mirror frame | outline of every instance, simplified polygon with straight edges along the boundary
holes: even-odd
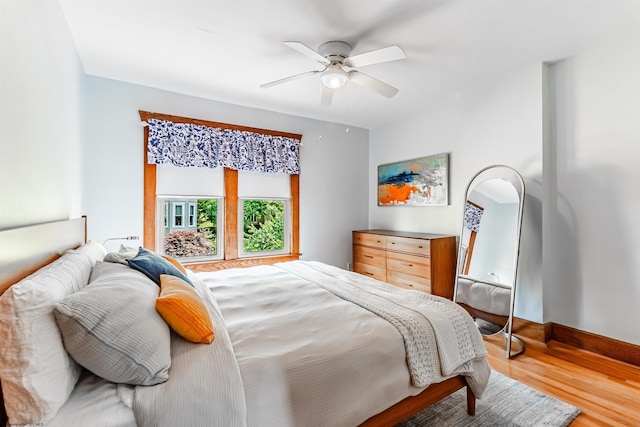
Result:
[[[524,343],[513,334],[513,319],[515,303],[516,286],[518,275],[518,270],[522,222],[524,208],[525,192],[525,183],[520,173],[510,166],[499,164],[484,167],[472,177],[467,186],[465,191],[462,212],[463,221],[458,244],[458,250],[456,272],[456,278],[454,288],[453,302],[457,302],[458,292],[458,278],[470,279],[479,282],[487,282],[484,280],[474,278],[461,274],[462,262],[462,238],[464,230],[464,216],[466,208],[466,204],[472,191],[483,182],[494,179],[500,179],[510,183],[516,191],[519,200],[516,226],[514,255],[513,260],[513,275],[511,283],[511,293],[509,305],[509,315],[506,323],[498,333],[502,334],[506,340],[506,358],[510,358],[524,351]],[[512,342],[517,343],[519,348],[512,352]]]

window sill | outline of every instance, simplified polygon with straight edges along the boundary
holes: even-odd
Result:
[[[256,257],[254,258],[243,258],[228,260],[207,261],[201,262],[182,262],[185,268],[189,269],[195,272],[200,272],[213,271],[231,268],[241,268],[262,265],[271,265],[275,263],[289,261],[298,260],[301,254],[283,254],[281,255]]]

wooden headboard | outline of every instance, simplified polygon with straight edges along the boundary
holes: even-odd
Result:
[[[56,259],[68,249],[76,248],[86,242],[87,238],[86,216],[80,218],[57,221],[9,229],[0,231],[0,295],[15,283]],[[6,425],[7,419],[1,388],[0,389],[0,426]]]
[[[67,250],[71,248],[75,248],[86,242],[86,216],[76,219],[56,221],[4,230],[0,232],[0,295],[13,284],[54,260]]]

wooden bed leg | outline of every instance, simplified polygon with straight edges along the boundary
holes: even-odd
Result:
[[[466,387],[467,403],[467,413],[472,416],[475,415],[476,407],[476,400],[475,396],[471,390],[469,386]]]

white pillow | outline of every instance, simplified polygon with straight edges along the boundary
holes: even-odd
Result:
[[[0,374],[5,406],[10,424],[17,425],[27,423],[45,422],[53,418],[61,406],[65,403],[73,389],[81,371],[81,367],[71,359],[65,350],[53,313],[54,304],[65,297],[85,287],[88,282],[92,266],[91,261],[86,255],[73,250],[9,288],[0,298]]]
[[[91,262],[93,266],[97,261],[102,261],[107,253],[107,252],[103,245],[95,241],[89,240],[84,244],[77,249],[76,251],[84,254],[88,256]]]

